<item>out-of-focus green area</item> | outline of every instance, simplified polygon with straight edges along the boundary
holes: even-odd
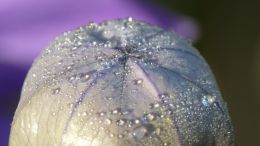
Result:
[[[227,103],[233,123],[235,131],[236,145],[241,146],[259,146],[260,144],[259,134],[260,130],[260,49],[260,1],[252,0],[219,0],[215,1],[199,0],[156,0],[160,3],[173,10],[192,17],[198,22],[201,30],[201,36],[199,40],[195,45],[206,59],[210,65],[216,77],[224,98]]]

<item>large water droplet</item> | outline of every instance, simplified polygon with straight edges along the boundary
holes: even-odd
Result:
[[[136,138],[140,140],[141,139],[146,135],[148,131],[146,127],[142,126],[140,127],[139,127],[133,131],[132,135]]]
[[[145,116],[145,117],[148,121],[152,121],[155,120],[155,115],[154,115],[150,113]]]
[[[81,74],[79,78],[80,78],[81,82],[85,82],[89,80],[90,76],[89,74]]]

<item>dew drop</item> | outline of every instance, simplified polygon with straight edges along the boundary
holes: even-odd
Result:
[[[63,62],[63,60],[60,60],[58,63],[58,65],[61,65]]]
[[[116,76],[119,76],[120,74],[120,72],[114,72],[115,77]]]
[[[77,47],[73,47],[72,49],[71,47],[71,51],[74,51],[78,49]]]
[[[105,119],[105,124],[109,125],[113,122],[112,121],[111,119]]]
[[[102,130],[106,129],[103,127],[98,128],[101,130]]]
[[[74,76],[69,77],[69,82],[73,82],[76,78],[75,74]]]
[[[149,121],[151,121],[155,120],[155,116],[152,114],[150,113],[146,115],[146,119]]]
[[[94,41],[92,43],[94,46],[98,43]]]
[[[143,138],[146,134],[148,132],[146,128],[142,126],[143,127],[140,127],[134,130],[132,134],[135,138],[139,139],[139,140]]]
[[[152,109],[160,107],[160,104],[159,103],[151,103],[150,106],[151,110]]]
[[[143,80],[141,79],[136,79],[138,80],[134,80],[134,84],[137,85],[138,85],[142,84]]]
[[[104,112],[100,112],[98,115],[101,117],[102,117],[106,114]]]
[[[71,103],[67,105],[70,105],[68,106],[72,108],[74,105],[75,104]]]
[[[202,104],[205,106],[210,106],[211,104],[215,102],[216,96],[208,95],[204,95],[202,98]]]
[[[82,115],[83,116],[85,117],[87,114],[87,112],[83,112]]]
[[[106,95],[105,100],[109,100],[109,101],[113,99],[111,96],[107,96]]]
[[[67,66],[66,69],[68,71],[72,69],[72,68],[71,64],[70,66]]]
[[[55,116],[57,114],[54,112],[52,112],[52,116]]]
[[[81,82],[85,82],[89,80],[90,76],[91,75],[87,74],[81,73],[83,74],[80,74],[77,76],[78,80],[79,78]]]
[[[117,125],[119,126],[123,126],[126,122],[124,119],[120,119],[116,121]]]
[[[124,110],[120,112],[124,115],[128,115],[128,114],[133,112],[133,110],[131,109],[127,109],[129,110]]]
[[[53,89],[52,92],[53,95],[59,94],[61,89],[60,88],[60,87]]]
[[[114,134],[112,133],[110,133],[110,137],[113,138],[114,136]]]
[[[114,109],[112,112],[112,114],[117,115],[115,114],[119,114],[120,110],[121,109]]]
[[[134,122],[136,124],[140,124],[140,120],[139,119],[135,119]]]
[[[164,94],[160,94],[159,97],[163,99],[165,99],[169,98],[169,95],[166,93],[162,93]]]
[[[161,128],[156,128],[155,131],[156,135],[160,135],[161,131],[162,131]]]
[[[89,79],[90,75],[86,74],[84,77],[85,79]]]
[[[123,137],[124,139],[124,135],[122,134],[118,134],[118,138],[122,139]]]
[[[91,29],[92,29],[98,26],[97,25],[95,22],[90,22],[87,27]]]
[[[159,97],[162,101],[162,103],[168,103],[168,100],[170,96],[168,95],[170,94],[164,93],[162,94],[160,94]]]
[[[128,19],[129,22],[132,22],[133,20],[132,16],[131,18],[130,16]]]
[[[92,121],[90,121],[89,124],[92,125],[95,123]]]

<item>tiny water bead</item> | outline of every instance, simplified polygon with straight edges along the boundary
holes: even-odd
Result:
[[[120,119],[116,122],[118,126],[122,126],[127,122],[123,119]]]
[[[32,65],[24,84],[20,101],[12,125],[12,129],[10,137],[10,146],[22,145],[35,146],[55,145],[66,146],[100,146],[107,145],[112,146],[129,145],[149,146],[222,145],[234,145],[233,129],[226,105],[222,98],[210,69],[208,65],[200,54],[189,42],[172,31],[166,31],[159,27],[130,18],[102,22],[98,24],[93,22],[74,30],[66,32],[57,38],[45,49]]]
[[[59,94],[61,89],[60,88],[59,86],[58,88],[56,88],[52,90],[52,94]]]
[[[106,119],[105,122],[108,126],[109,125],[112,123],[111,119]]]
[[[138,80],[134,80],[134,84],[137,85],[138,85],[142,84],[143,80],[141,79],[136,79]]]
[[[202,104],[205,106],[209,106],[213,104],[215,102],[216,96],[210,95],[204,95],[202,98]]]

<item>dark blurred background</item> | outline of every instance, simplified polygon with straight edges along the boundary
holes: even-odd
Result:
[[[20,93],[23,81],[32,62],[42,48],[46,47],[53,38],[62,32],[88,23],[90,21],[95,21],[99,22],[103,20],[131,16],[136,19],[143,20],[159,25],[165,28],[172,28],[177,31],[180,35],[190,39],[209,63],[216,77],[224,98],[227,103],[233,123],[235,131],[236,145],[241,146],[260,146],[259,134],[260,128],[260,87],[260,1],[252,0],[220,0],[216,1],[196,0],[133,0],[129,1],[115,0],[97,0],[91,2],[82,0],[54,2],[50,0],[43,1],[25,0],[21,1],[15,0],[1,0],[0,3],[0,145],[4,146],[8,145],[8,139],[12,118],[19,100]]]

